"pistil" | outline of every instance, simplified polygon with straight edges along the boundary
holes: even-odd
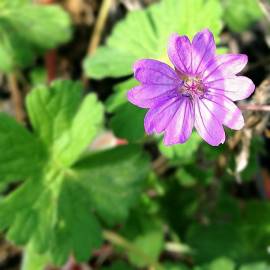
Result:
[[[205,88],[200,78],[196,77],[184,77],[183,83],[179,90],[182,95],[188,97],[192,98],[199,97],[199,98],[203,97],[203,96],[205,92]]]

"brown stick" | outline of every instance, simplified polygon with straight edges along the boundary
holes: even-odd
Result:
[[[22,123],[24,122],[25,117],[25,113],[23,107],[23,98],[19,88],[16,76],[14,73],[12,73],[6,78],[8,78],[8,82],[9,88],[11,95],[12,102],[15,109],[15,116],[17,120],[18,121]]]
[[[101,7],[93,33],[90,39],[89,44],[87,51],[87,55],[91,56],[96,50],[100,42],[103,29],[105,25],[109,12],[112,0],[103,0]],[[87,88],[89,84],[89,78],[87,78],[83,73],[82,77],[82,81],[85,88]]]
[[[56,69],[57,55],[56,50],[50,50],[52,51],[48,51],[45,55],[45,64],[47,72],[47,78],[48,84],[56,78]]]
[[[40,3],[43,4],[51,4],[55,2],[55,0],[40,0]]]
[[[254,104],[241,104],[243,105],[238,105],[241,110],[244,111],[242,110],[251,111],[261,111],[270,112],[270,105],[266,105]]]
[[[100,42],[101,37],[103,29],[105,25],[109,12],[112,1],[113,0],[103,0],[99,14],[97,20],[93,33],[93,34],[91,37],[88,48],[88,55],[92,55],[96,50]]]
[[[56,50],[51,50],[47,52],[46,51],[45,58],[45,64],[47,72],[47,82],[49,83],[55,79],[56,77],[56,72],[57,58],[57,54]],[[39,0],[39,3],[47,5],[52,4],[56,2],[56,0]]]

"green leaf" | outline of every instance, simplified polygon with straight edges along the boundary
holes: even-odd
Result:
[[[78,261],[86,261],[95,247],[96,248],[101,244],[101,230],[98,222],[91,212],[92,207],[89,201],[89,194],[81,186],[73,176],[76,172],[69,171],[57,172],[50,169],[51,174],[46,174],[43,179],[28,181],[14,192],[2,200],[0,206],[0,228],[4,229],[8,227],[8,239],[20,245],[31,244],[36,252],[42,255],[45,253],[50,255],[50,260],[56,264],[61,265],[65,263],[70,254],[74,255]]]
[[[40,169],[39,176],[30,178],[14,191],[0,200],[0,230],[7,230],[7,236],[9,240],[20,245],[30,245],[36,253],[37,258],[46,256],[45,262],[52,262],[58,265],[63,265],[72,253],[78,261],[86,261],[93,250],[99,247],[102,241],[100,223],[94,212],[100,216],[109,224],[120,222],[127,218],[130,209],[137,201],[142,191],[143,181],[148,172],[149,165],[148,158],[139,147],[130,145],[92,154],[85,157],[72,167],[62,166],[51,161],[50,155],[47,164]]]
[[[188,243],[194,251],[194,256],[197,263],[205,263],[215,259],[216,258],[224,256],[234,259],[238,259],[242,256],[244,248],[244,240],[241,235],[240,229],[234,224],[212,224],[214,225],[204,226],[194,225],[189,228],[188,237]]]
[[[53,160],[66,166],[71,165],[78,157],[95,136],[99,127],[102,123],[103,117],[103,109],[101,104],[97,102],[96,96],[93,94],[88,95],[80,105],[82,93],[82,86],[78,83],[74,83],[70,81],[55,81],[49,88],[42,86],[36,88],[27,96],[27,105],[30,118],[34,128],[41,140],[50,150]],[[61,110],[58,109],[61,105]]]
[[[181,0],[163,0],[160,4],[154,5],[145,10],[130,12],[124,20],[116,25],[111,36],[107,40],[106,45],[97,50],[93,56],[87,58],[84,63],[85,72],[89,77],[98,79],[106,77],[118,77],[131,74],[132,70],[131,68],[134,61],[141,58],[150,58],[159,59],[168,62],[166,49],[169,36],[174,32],[191,37],[197,32],[207,27],[212,31],[217,39],[222,26],[221,21],[221,8],[218,0]]]
[[[237,203],[231,204],[224,209],[220,207],[216,210],[218,214],[212,217],[213,221],[208,217],[210,225],[202,225],[194,224],[189,228],[187,242],[193,248],[195,261],[199,263],[206,263],[217,258],[226,256],[227,258],[231,259],[237,263],[242,263],[248,261],[257,261],[270,259],[267,251],[270,239],[269,222],[269,218],[268,214],[270,206],[270,202],[249,201],[234,213],[232,214],[235,208],[239,207]],[[252,242],[250,239],[250,235],[252,235]]]
[[[33,267],[29,261],[25,263],[33,268],[36,262],[52,262],[60,265],[65,263],[68,257],[73,254],[77,261],[87,261],[93,249],[98,248],[102,241],[102,237],[100,224],[93,212],[95,206],[92,202],[90,191],[81,183],[85,180],[80,177],[80,173],[70,166],[76,161],[93,138],[97,130],[97,126],[101,124],[103,109],[92,93],[82,100],[80,87],[75,83],[67,81],[57,81],[50,88],[40,87],[29,94],[27,98],[27,107],[34,131],[32,134],[9,117],[0,114],[0,147],[4,152],[3,158],[6,168],[0,166],[1,177],[6,181],[27,180],[6,196],[1,197],[0,204],[0,229],[7,231],[7,238],[18,245],[27,245],[35,254],[28,253],[33,257]],[[104,179],[107,174],[102,174],[100,181]]]
[[[114,113],[114,116],[110,120],[110,125],[114,132],[116,136],[127,139],[127,140],[132,142],[137,141],[143,138],[145,134],[143,124],[143,119],[145,115],[145,110],[140,109],[129,103],[127,103],[127,99],[126,94],[127,90],[139,84],[138,82],[132,78],[122,83],[118,84],[114,87],[114,94],[110,96],[106,103],[106,108],[108,112]]]
[[[116,136],[120,138],[124,138],[128,140],[130,142],[134,142],[139,140],[143,138],[145,134],[144,130],[143,121],[145,114],[145,110],[143,110],[129,103],[125,103],[117,108],[115,112],[115,114],[112,118],[110,122],[110,125]]]
[[[46,84],[47,80],[47,71],[45,67],[37,67],[32,69],[30,73],[30,81],[32,86],[35,87],[42,84]]]
[[[13,70],[17,67],[23,67],[29,65],[33,60],[36,54],[43,50],[53,48],[69,40],[71,36],[70,19],[66,12],[58,6],[48,6],[32,4],[30,1],[15,1],[3,0],[0,4],[0,53],[1,60],[0,69],[5,72],[9,72]]]
[[[128,75],[132,73],[132,66],[136,59],[136,57],[124,51],[119,50],[116,48],[110,48],[103,46],[98,48],[93,58],[88,58],[83,62],[83,66],[87,76],[91,78],[100,79],[104,78],[104,69],[110,77],[116,77]]]
[[[6,73],[13,71],[17,67],[21,67],[26,66],[32,63],[34,58],[32,45],[30,47],[26,41],[21,37],[15,34],[10,27],[5,27],[6,29],[1,33],[0,38],[0,55],[1,59],[0,66],[0,70]],[[3,22],[2,24],[0,20],[0,27],[3,26]]]
[[[164,156],[170,159],[180,160],[182,162],[187,163],[193,159],[195,155],[194,155],[200,145],[202,140],[201,139],[199,135],[195,132],[193,132],[191,136],[187,142],[183,144],[179,144],[171,146],[165,146],[161,140],[159,144],[159,149]]]
[[[116,112],[119,107],[127,102],[127,95],[126,97],[127,90],[128,90],[138,85],[138,82],[134,79],[132,78],[128,80],[118,84],[113,88],[114,92],[107,100],[106,103],[106,110],[111,113],[114,112]]]
[[[123,146],[113,149],[93,154],[83,159],[77,164],[76,163],[75,168],[83,179],[82,184],[89,192],[93,205],[100,216],[109,224],[121,221],[127,218],[130,209],[138,199],[142,191],[143,181],[146,176],[149,169],[149,161],[148,156],[143,153],[139,147],[131,145],[127,146]]]
[[[142,191],[144,181],[149,169],[149,159],[139,147],[130,145],[89,155],[78,161],[84,145],[90,142],[96,132],[97,126],[101,119],[102,111],[99,104],[91,93],[81,103],[81,92],[78,84],[67,81],[57,81],[50,87],[40,87],[31,92],[27,98],[27,107],[34,132],[32,134],[7,116],[2,117],[0,125],[3,129],[0,138],[0,149],[8,145],[16,150],[10,154],[10,160],[18,165],[3,173],[2,177],[9,181],[13,181],[10,177],[18,177],[25,181],[14,190],[0,199],[0,229],[7,232],[7,238],[18,245],[25,245],[29,248],[28,261],[26,256],[24,267],[40,267],[50,262],[60,265],[64,264],[71,253],[77,261],[87,261],[92,251],[100,246],[102,240],[100,223],[95,213],[102,217],[108,223],[114,223],[122,221],[128,216],[130,208],[134,206]],[[38,153],[36,161],[33,150],[46,149]],[[24,174],[23,167],[35,169],[33,173],[30,169]],[[84,120],[90,117],[91,127]],[[60,148],[65,144],[67,148]]]
[[[211,262],[206,268],[208,270],[233,270],[235,269],[235,265],[233,261],[225,257],[221,257]]]
[[[27,178],[33,175],[36,175],[39,171],[44,160],[42,157],[46,156],[46,153],[39,143],[37,139],[22,126],[17,123],[14,119],[9,116],[5,114],[0,114],[0,149],[1,153],[0,160],[0,180],[1,184],[5,184],[11,181],[25,180]]]
[[[254,263],[246,264],[240,267],[239,270],[268,270],[270,266],[270,265],[264,262],[258,262]]]
[[[186,187],[190,187],[195,185],[196,183],[196,181],[195,177],[184,168],[179,168],[181,169],[177,170],[176,176],[178,181],[179,181],[180,184]]]
[[[22,264],[21,269],[24,270],[44,270],[47,265],[49,260],[48,256],[38,254],[34,249],[33,251],[33,247],[29,245],[24,251]]]
[[[126,263],[124,262],[119,262],[121,261],[117,262],[116,262],[111,265],[112,266],[106,267],[104,267],[100,270],[131,270],[135,269],[133,268]]]
[[[77,176],[73,176],[71,171],[71,177],[64,180],[62,184],[58,200],[57,217],[57,221],[54,227],[54,237],[53,239],[54,243],[50,249],[53,261],[61,265],[69,257],[71,250],[78,261],[86,261],[91,253],[95,248],[99,247],[102,241],[101,236],[101,229],[99,223],[94,215],[90,211],[91,203],[89,199],[89,193],[81,186],[80,182],[76,182]]]
[[[128,256],[131,263],[138,267],[143,267],[155,264],[158,260],[158,258],[163,248],[164,244],[164,237],[163,230],[161,222],[154,217],[143,213],[137,212],[133,212],[128,221],[125,227],[123,228],[122,233],[127,240],[131,243],[132,247],[128,251]]]
[[[263,14],[259,5],[259,1],[257,0],[244,0],[240,1],[228,0],[222,0],[221,2],[223,3],[224,9],[224,19],[226,23],[232,31],[239,32],[246,30],[251,24],[257,21],[262,18]]]
[[[184,186],[189,186],[197,184],[202,185],[208,185],[213,183],[214,175],[214,170],[212,166],[207,166],[203,165],[199,166],[196,167],[196,170],[194,170],[194,163],[191,162],[178,170],[176,176],[179,182]],[[196,162],[196,160],[193,161]]]
[[[161,270],[187,270],[190,268],[188,268],[184,265],[177,263],[178,264],[168,263],[164,263],[166,264],[162,265]]]

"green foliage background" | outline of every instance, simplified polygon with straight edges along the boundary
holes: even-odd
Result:
[[[244,32],[264,16],[256,0],[237,1],[229,0],[164,0],[145,9],[128,13],[125,18],[116,24],[111,34],[92,56],[85,56],[82,66],[86,75],[92,79],[121,78],[121,82],[113,85],[113,91],[105,102],[101,102],[93,89],[85,89],[80,82],[69,80],[56,80],[49,85],[40,83],[39,73],[34,64],[35,59],[49,49],[56,48],[72,38],[72,23],[67,13],[59,6],[41,6],[26,0],[1,0],[0,5],[0,69],[4,76],[18,72],[23,73],[26,67],[34,71],[31,88],[25,100],[28,121],[26,127],[19,123],[11,116],[4,113],[0,113],[0,229],[8,240],[14,244],[23,247],[24,252],[22,264],[22,270],[39,270],[50,264],[60,266],[65,264],[71,255],[79,262],[87,262],[106,242],[112,245],[117,257],[99,269],[108,270],[154,269],[159,270],[270,270],[269,252],[270,234],[270,203],[259,198],[245,200],[234,195],[232,189],[236,180],[232,173],[235,169],[234,154],[226,144],[216,149],[208,146],[194,132],[187,144],[165,147],[158,136],[146,137],[143,128],[144,111],[128,103],[126,99],[126,91],[138,83],[131,77],[133,61],[142,58],[152,58],[167,62],[166,46],[169,35],[174,32],[191,37],[203,28],[210,28],[219,44],[221,32],[225,25],[232,32]],[[127,141],[125,145],[97,151],[89,147],[104,129],[110,129],[118,137]],[[252,141],[253,159],[242,176],[244,181],[251,181],[259,166],[256,157],[262,150],[262,141],[258,138]],[[217,172],[217,162],[221,156],[227,156],[227,164],[222,173]]]

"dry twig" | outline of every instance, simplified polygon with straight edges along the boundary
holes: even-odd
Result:
[[[108,16],[112,1],[113,0],[103,0],[99,14],[97,20],[94,30],[89,43],[88,51],[88,55],[92,55],[96,50],[100,42],[102,33]]]
[[[11,95],[12,102],[15,109],[15,116],[18,122],[24,122],[25,117],[25,113],[23,107],[23,99],[22,94],[19,88],[16,76],[14,73],[12,73],[8,75],[8,82],[9,88]]]

